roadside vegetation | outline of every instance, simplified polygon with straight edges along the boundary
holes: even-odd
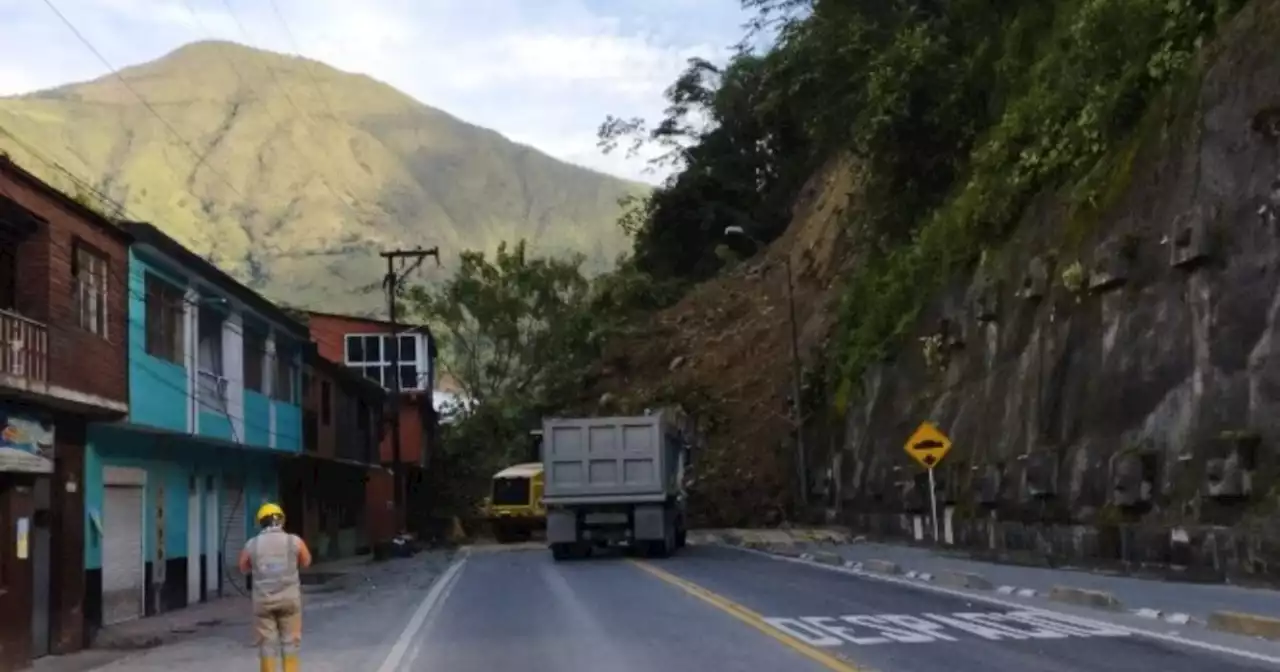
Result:
[[[600,127],[600,144],[607,151],[631,151],[647,144],[665,149],[658,161],[678,170],[647,198],[631,198],[620,224],[632,238],[632,251],[616,272],[587,282],[573,260],[527,259],[519,246],[489,261],[475,255],[443,289],[410,297],[417,310],[447,333],[449,369],[474,393],[483,430],[463,420],[449,429],[459,451],[513,445],[480,434],[491,431],[527,432],[539,414],[578,392],[610,331],[625,328],[628,316],[664,307],[679,298],[683,289],[713,276],[734,258],[754,251],[724,237],[726,226],[741,226],[758,240],[772,241],[785,230],[802,186],[835,153],[851,152],[865,169],[864,202],[848,211],[860,262],[846,279],[839,319],[821,370],[836,413],[852,400],[865,369],[898,348],[937,289],[987,256],[997,255],[1035,197],[1053,193],[1069,206],[1075,226],[1086,227],[1126,185],[1134,140],[1147,117],[1182,94],[1197,77],[1197,55],[1204,43],[1246,0],[1031,0],[1009,4],[974,0],[743,0],[756,14],[751,36],[770,36],[770,49],[741,51],[723,65],[695,59],[669,89],[667,114],[654,125],[638,118],[610,117]]]

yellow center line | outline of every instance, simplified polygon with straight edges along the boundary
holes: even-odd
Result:
[[[789,648],[835,672],[872,672],[868,669],[855,666],[816,647],[806,644],[786,635],[770,625],[761,615],[718,594],[646,562],[630,560],[638,568],[667,583],[677,587],[744,623]]]

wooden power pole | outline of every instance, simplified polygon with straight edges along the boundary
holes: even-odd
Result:
[[[391,365],[393,372],[391,387],[393,470],[393,496],[396,510],[400,512],[406,501],[406,491],[402,461],[401,418],[401,399],[402,387],[400,369],[400,330],[397,318],[397,302],[400,281],[408,274],[418,268],[426,257],[433,257],[439,265],[439,247],[427,249],[403,250],[393,250],[381,252],[381,256],[386,259],[387,269],[384,279],[394,347],[391,348]],[[398,270],[396,261],[401,260]],[[406,525],[408,517],[406,511]]]

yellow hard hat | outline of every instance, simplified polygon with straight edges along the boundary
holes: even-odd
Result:
[[[268,502],[261,505],[257,512],[255,520],[261,525],[265,519],[271,516],[279,516],[283,521],[284,515],[283,511],[278,505]]]

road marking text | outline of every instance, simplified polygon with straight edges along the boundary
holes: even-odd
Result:
[[[1127,630],[1060,614],[1029,610],[1001,612],[966,612],[946,614],[925,613],[917,616],[897,614],[785,617],[763,617],[765,622],[789,636],[812,646],[823,647],[838,647],[852,644],[861,646],[896,643],[915,644],[958,641],[966,635],[991,641],[1052,640],[1073,637],[1121,637],[1131,634]]]

